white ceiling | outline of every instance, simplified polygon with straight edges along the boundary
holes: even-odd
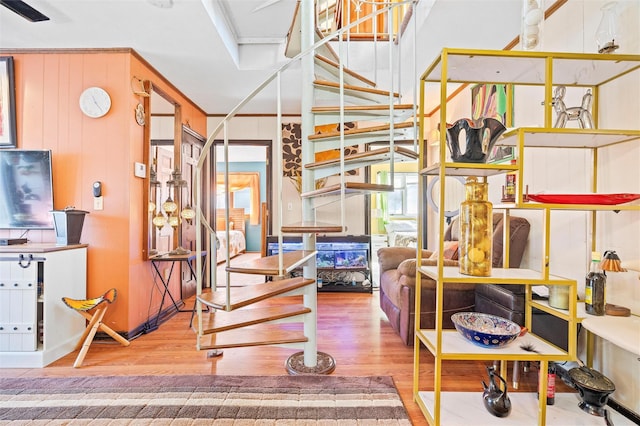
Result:
[[[25,0],[32,6],[49,17],[50,21],[32,23],[0,6],[0,49],[19,48],[106,48],[123,47],[132,48],[208,114],[225,114],[284,63],[284,42],[294,14],[296,0],[195,0],[173,0],[173,7],[161,8],[151,4],[166,0]],[[416,68],[419,74],[434,58],[443,47],[502,49],[519,31],[521,2],[516,0],[421,0],[416,7],[418,22],[417,42],[418,62]],[[289,72],[283,79],[283,113],[299,113],[299,80]],[[268,91],[245,109],[243,113],[273,113],[275,109],[275,89]],[[402,71],[404,78],[415,79],[414,67],[405,67]],[[413,36],[410,29],[404,46],[413,45]],[[357,62],[349,65],[358,70]],[[259,6],[267,6],[256,11]]]

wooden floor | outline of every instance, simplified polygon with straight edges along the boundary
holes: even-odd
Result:
[[[195,350],[195,334],[188,326],[191,313],[178,313],[154,331],[132,339],[130,347],[123,347],[112,341],[96,341],[91,347],[81,368],[72,368],[76,353],[66,356],[42,369],[0,369],[0,376],[41,377],[108,375],[214,375],[285,375],[284,362],[295,350],[276,347],[259,347],[226,349],[221,357],[208,359],[206,351]],[[413,365],[413,349],[404,345],[390,327],[378,304],[378,291],[372,294],[354,293],[318,293],[318,350],[333,355],[337,365],[333,375],[349,376],[386,375],[392,376],[414,425],[427,425],[419,409],[412,399]],[[443,389],[473,391],[482,392],[481,380],[485,379],[485,362],[456,362],[444,364]],[[423,361],[421,389],[432,389],[432,356],[423,350],[421,355]],[[520,390],[535,390],[536,372],[532,371],[522,376]],[[192,301],[186,301],[187,306],[192,306]]]

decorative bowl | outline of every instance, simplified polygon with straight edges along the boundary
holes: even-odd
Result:
[[[521,327],[516,323],[504,318],[497,316],[488,314],[472,312],[460,312],[452,315],[451,319],[455,326],[456,330],[471,342],[479,346],[487,348],[499,348],[507,345],[517,338],[521,331]]]

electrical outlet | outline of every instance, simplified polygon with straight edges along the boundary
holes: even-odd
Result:
[[[94,204],[93,206],[94,210],[103,210],[104,206],[103,205],[103,197],[101,196],[99,197],[94,197]]]

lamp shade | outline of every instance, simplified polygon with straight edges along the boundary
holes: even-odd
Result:
[[[171,197],[168,197],[166,201],[162,204],[162,209],[168,213],[170,214],[176,211],[178,207]]]

